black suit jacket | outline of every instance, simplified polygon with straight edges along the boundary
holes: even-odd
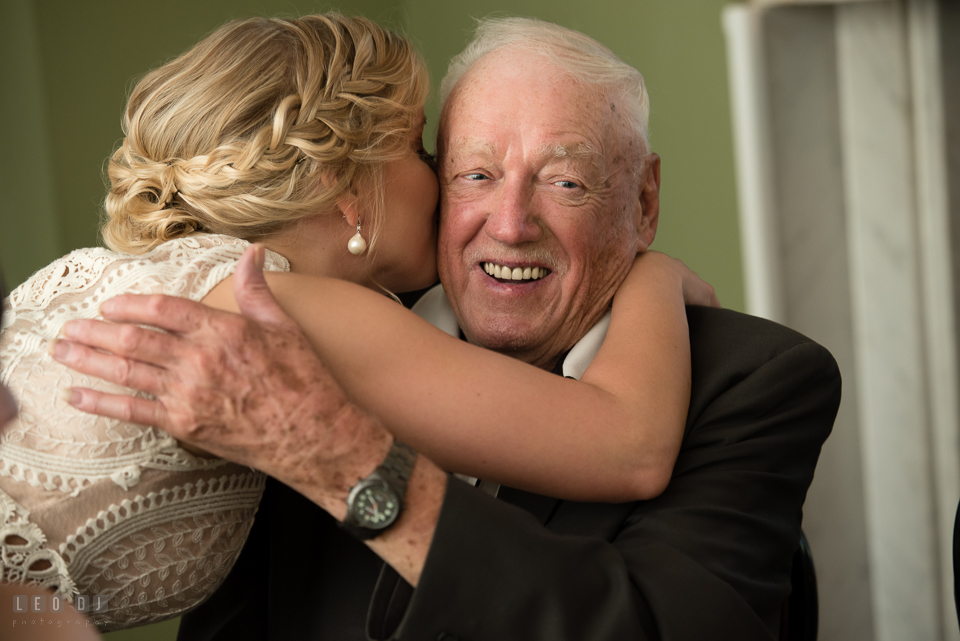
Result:
[[[799,538],[802,505],[823,443],[831,428],[840,399],[840,375],[828,351],[799,334],[775,324],[726,310],[689,307],[694,387],[683,444],[668,489],[656,499],[626,504],[565,502],[503,487],[498,501],[451,478],[420,583],[415,591],[362,545],[343,534],[330,517],[291,490],[271,482],[245,551],[221,590],[182,621],[179,639],[363,639],[364,620],[372,639],[492,641],[666,639],[776,639],[781,604],[789,592],[791,559]]]

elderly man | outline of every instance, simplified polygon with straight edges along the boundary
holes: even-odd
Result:
[[[473,640],[772,639],[778,637],[781,604],[789,591],[790,560],[799,540],[801,505],[839,402],[839,375],[830,354],[805,338],[773,324],[720,309],[689,308],[694,387],[683,446],[668,488],[656,500],[616,505],[567,502],[502,487],[497,498],[445,474],[422,455],[412,463],[392,450],[380,474],[389,478],[385,492],[405,492],[402,517],[385,531],[357,521],[353,503],[330,489],[337,474],[361,479],[384,460],[383,440],[365,413],[302,384],[325,376],[294,325],[271,301],[247,254],[235,278],[238,303],[249,319],[210,311],[183,300],[123,298],[105,303],[102,312],[110,320],[153,324],[180,332],[176,337],[129,329],[121,344],[118,329],[96,331],[120,355],[150,362],[149,351],[201,352],[212,373],[174,367],[175,393],[140,376],[140,386],[159,393],[162,404],[82,392],[72,400],[81,408],[158,423],[180,438],[262,469],[290,487],[271,485],[244,554],[219,593],[182,623],[181,638],[361,639],[430,639]],[[477,38],[451,66],[439,135],[442,199],[439,268],[446,295],[435,289],[418,306],[420,312],[468,340],[559,373],[579,366],[567,352],[594,354],[598,325],[637,251],[645,251],[654,238],[658,218],[659,160],[646,146],[646,97],[639,74],[584,35],[536,21],[510,19],[485,23]],[[299,415],[318,416],[316,442],[344,454],[320,469],[287,462],[245,444],[250,434],[283,429],[257,413],[255,404],[236,402],[237,416],[211,416],[201,401],[210,394],[232,397],[226,369],[239,360],[283,365],[283,375],[263,375],[278,397],[306,408]],[[73,350],[64,359],[91,373],[108,371],[91,353]],[[65,327],[68,339],[96,344],[86,323]],[[525,271],[548,263],[556,276],[538,286]],[[336,526],[350,512],[347,532]],[[367,494],[373,505],[386,498]]]

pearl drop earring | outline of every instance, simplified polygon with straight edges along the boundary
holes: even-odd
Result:
[[[354,255],[361,255],[367,250],[367,244],[361,233],[361,220],[358,215],[357,230],[356,234],[349,239],[347,246],[349,252]]]

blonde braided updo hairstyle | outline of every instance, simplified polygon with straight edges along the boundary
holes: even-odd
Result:
[[[372,247],[383,211],[382,165],[403,156],[409,146],[410,132],[418,123],[428,88],[426,66],[407,40],[367,20],[332,13],[291,20],[258,18],[228,23],[174,60],[147,74],[133,89],[123,119],[124,140],[108,162],[110,186],[105,204],[107,217],[101,231],[105,243],[113,250],[136,254],[146,252],[161,243],[199,230],[247,239],[262,238],[303,217],[332,210],[341,195],[354,192],[368,205],[363,223]]]

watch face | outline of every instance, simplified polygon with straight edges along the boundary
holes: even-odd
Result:
[[[387,486],[379,484],[372,484],[360,489],[353,502],[353,513],[358,524],[362,527],[373,529],[382,529],[387,527],[395,521],[399,513],[400,505],[395,493]]]

